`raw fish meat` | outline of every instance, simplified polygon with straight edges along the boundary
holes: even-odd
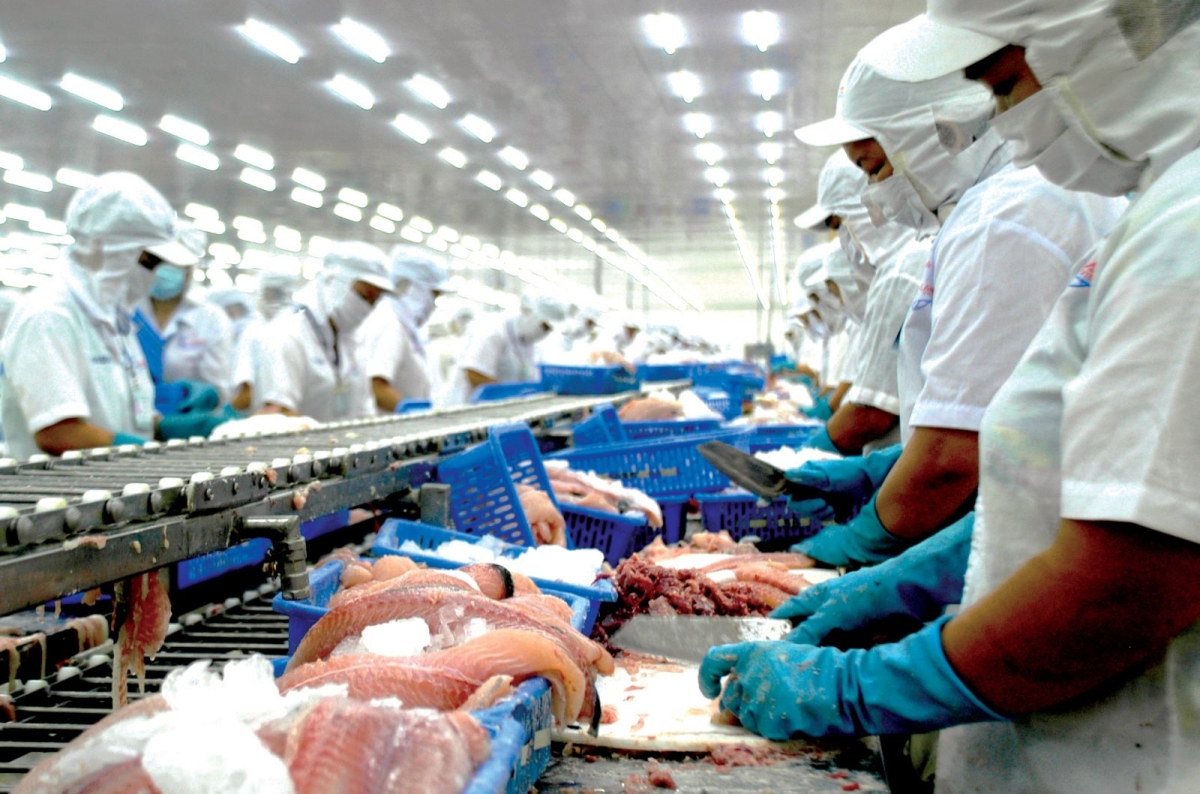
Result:
[[[798,594],[801,590],[809,585],[799,577],[786,573],[786,569],[780,569],[771,564],[762,565],[752,564],[747,564],[734,569],[735,578],[739,581],[756,582],[772,586],[790,596]]]
[[[502,600],[512,597],[515,593],[515,583],[513,575],[502,565],[491,563],[477,563],[460,568],[461,572],[471,577],[478,585],[481,592],[494,600]]]
[[[410,587],[444,587],[475,592],[479,591],[472,578],[454,571],[443,571],[423,569],[415,569],[396,578],[379,581],[372,580],[341,590],[332,597],[328,606],[333,608],[354,602],[368,596],[389,590]]]
[[[350,697],[363,701],[393,697],[398,699],[405,707],[426,708],[448,711],[460,708],[475,695],[487,679],[474,678],[450,668],[437,669],[424,665],[417,665],[406,659],[368,655],[352,655],[311,662],[287,673],[277,683],[282,694],[297,689],[332,684],[348,684]]]
[[[376,560],[372,566],[372,575],[375,581],[383,581],[393,579],[418,568],[416,563],[406,557],[389,555]]]
[[[730,556],[728,560],[718,562],[707,566],[701,570],[706,573],[723,570],[735,569],[748,564],[777,563],[789,570],[815,567],[817,562],[803,554],[787,552],[773,552],[748,555],[742,554]]]
[[[171,613],[168,591],[159,571],[145,573],[116,585],[118,604],[124,599],[125,615],[114,650],[113,701],[114,707],[127,704],[127,675],[131,670],[138,677],[140,689],[144,693],[145,657],[153,659],[164,643]]]
[[[525,485],[517,485],[518,495],[527,520],[533,532],[537,545],[551,545],[566,546],[566,527],[564,517],[544,491]]]
[[[683,414],[683,406],[677,402],[651,397],[631,401],[622,406],[618,414],[621,421],[661,421],[681,418]]]

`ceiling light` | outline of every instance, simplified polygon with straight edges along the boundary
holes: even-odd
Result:
[[[406,114],[401,113],[393,120],[392,125],[400,132],[419,144],[423,144],[427,143],[431,136],[430,130],[422,123],[418,120]]]
[[[322,176],[309,170],[302,168],[296,168],[293,172],[292,177],[293,181],[300,185],[313,191],[319,192],[324,191],[327,185],[326,179]]]
[[[361,23],[349,18],[342,18],[340,22],[333,26],[334,33],[348,46],[377,63],[384,63],[391,54],[389,46],[375,30]]]
[[[714,196],[724,204],[729,204],[736,196],[735,192],[728,188],[722,188],[714,191]]]
[[[555,180],[553,176],[543,170],[535,170],[530,176],[530,180],[543,189],[548,191],[553,189],[555,184]]]
[[[406,84],[412,92],[422,99],[440,109],[445,109],[451,101],[451,97],[443,86],[437,81],[425,75],[415,74]]]
[[[398,223],[404,219],[404,212],[398,207],[389,203],[380,203],[375,212],[380,216]]]
[[[438,156],[444,161],[456,168],[461,169],[467,164],[468,160],[465,154],[458,150],[448,147],[439,152]]]
[[[530,161],[527,155],[523,152],[511,146],[507,146],[499,152],[499,157],[510,165],[518,170],[524,171],[528,166]]]
[[[240,179],[245,183],[264,191],[269,192],[276,190],[276,182],[275,178],[263,172],[256,169],[247,167],[243,169],[240,175]]]
[[[333,249],[333,241],[324,237],[315,235],[309,238],[308,248],[308,252],[312,257],[323,258]]]
[[[608,229],[607,224],[602,220],[598,218],[594,218],[591,222],[591,224],[599,233],[604,234]]]
[[[215,219],[219,218],[219,211],[214,208],[204,205],[196,203],[190,203],[185,206],[184,211],[185,215],[194,219],[208,218]]]
[[[235,158],[239,160],[264,171],[268,171],[273,170],[275,163],[273,156],[266,152],[251,146],[245,144],[241,144],[236,147],[234,154]]]
[[[772,167],[765,171],[764,176],[767,181],[771,186],[776,187],[782,183],[785,177],[784,171],[780,168],[776,167]]]
[[[450,245],[450,253],[454,256],[461,259],[467,259],[470,253],[468,249],[461,245]]]
[[[8,217],[28,223],[46,218],[45,213],[41,209],[13,203],[7,203],[3,209],[3,214]]]
[[[303,249],[302,241],[298,238],[289,238],[281,239],[277,238],[274,242],[276,247],[281,250],[296,253],[300,253]]]
[[[92,127],[95,131],[137,146],[145,146],[148,140],[147,131],[140,126],[103,114],[96,117],[93,122]]]
[[[323,196],[318,192],[305,187],[297,186],[292,191],[290,195],[292,200],[313,208],[322,208],[324,201]]]
[[[500,251],[498,247],[493,244],[485,244],[483,247],[481,252],[484,257],[491,259],[498,259],[500,255]]]
[[[476,177],[476,181],[494,191],[502,189],[503,183],[500,177],[491,171],[483,170]]]
[[[56,173],[55,180],[64,185],[79,189],[89,186],[95,179],[94,175],[74,169],[64,167],[59,169]]]
[[[417,244],[423,243],[425,238],[423,234],[410,226],[406,226],[400,231],[400,236],[404,239]]]
[[[436,236],[434,237],[430,237],[426,240],[426,244],[431,248],[440,252],[444,252],[448,250],[449,244],[441,238]]]
[[[363,84],[343,74],[338,74],[327,83],[328,88],[339,96],[364,110],[371,110],[375,105],[376,99],[370,90]]]
[[[773,203],[777,203],[786,198],[786,192],[780,188],[774,187],[766,191],[765,196]]]
[[[369,225],[373,228],[387,234],[394,234],[396,230],[396,223],[389,219],[376,215],[371,218]]]
[[[260,220],[246,216],[237,216],[232,220],[231,224],[236,230],[251,229],[256,229],[260,230],[264,228],[263,224]]]
[[[280,225],[275,227],[273,231],[273,235],[277,241],[282,239],[285,240],[289,239],[300,240],[301,238],[301,232],[293,228]]]
[[[165,132],[200,147],[208,146],[211,140],[211,136],[205,128],[172,115],[163,115],[158,127]]]
[[[506,192],[506,197],[509,201],[518,206],[524,208],[528,206],[529,200],[527,194],[515,188],[513,188]]]
[[[753,93],[761,96],[764,100],[769,101],[780,92],[780,73],[770,69],[762,69],[751,72],[751,89]]]
[[[573,208],[576,214],[585,221],[590,221],[594,215],[588,206],[580,204]]]
[[[434,230],[433,224],[428,220],[420,216],[415,216],[410,219],[409,224],[411,227],[425,234],[432,234]]]
[[[231,265],[236,265],[241,263],[241,257],[237,249],[230,245],[223,243],[213,243],[208,247],[208,252],[216,261]]]
[[[480,241],[476,238],[470,235],[462,236],[461,245],[467,250],[472,252],[479,251],[481,247]]]
[[[742,31],[743,39],[749,44],[756,47],[761,51],[765,52],[780,39],[780,25],[778,16],[774,12],[760,11],[751,11],[743,14],[742,19]]]
[[[550,221],[550,225],[557,231],[564,234],[568,232],[568,225],[562,220],[558,218],[554,218]]]
[[[23,158],[14,154],[0,151],[0,169],[7,170],[18,171],[23,170],[24,166]]]
[[[576,198],[574,194],[568,190],[563,188],[554,192],[553,197],[564,205],[569,207],[574,205]]]
[[[177,159],[211,171],[219,169],[220,161],[216,154],[184,142],[176,150]]]
[[[724,151],[716,143],[706,142],[696,146],[695,150],[696,156],[710,165],[714,165],[724,158]]]
[[[437,236],[451,243],[458,242],[460,236],[456,229],[446,226],[442,226],[437,231]]]
[[[774,165],[781,157],[783,152],[783,145],[776,142],[765,142],[759,145],[758,150],[759,155],[770,165]]]
[[[304,53],[295,40],[279,29],[255,19],[251,18],[237,28],[242,35],[261,48],[290,64],[296,64]]]
[[[667,13],[658,13],[645,16],[643,20],[643,26],[649,39],[654,45],[663,48],[667,54],[674,54],[678,48],[685,44],[687,36],[682,22],[677,16]]]
[[[680,71],[671,74],[668,78],[670,89],[677,96],[683,99],[686,103],[690,103],[702,93],[702,84],[699,77],[692,72]]]
[[[717,187],[723,187],[728,183],[730,176],[729,172],[722,168],[715,167],[707,169],[704,173],[704,178],[713,184]]]
[[[238,238],[251,243],[261,245],[267,243],[267,237],[265,231],[260,228],[249,228],[239,229],[237,233]]]
[[[772,137],[778,132],[783,129],[784,123],[783,117],[780,113],[773,111],[766,111],[758,114],[756,121],[758,127],[768,138]]]
[[[338,199],[343,202],[347,203],[360,208],[366,208],[369,203],[369,199],[366,193],[347,187],[343,187],[338,194]]]
[[[0,95],[11,100],[42,111],[47,111],[51,109],[52,105],[51,97],[47,94],[24,84],[6,77],[0,77]]]
[[[109,87],[72,73],[68,72],[61,78],[60,87],[64,90],[79,97],[113,111],[121,111],[124,107],[124,100],[120,93]]]
[[[577,228],[571,227],[568,232],[568,237],[573,241],[581,244],[584,238],[582,231]]]
[[[496,133],[495,127],[485,120],[478,116],[473,114],[468,114],[459,121],[459,126],[476,137],[481,141],[485,143],[490,143],[494,140]]]
[[[360,208],[344,203],[339,203],[334,206],[333,213],[338,216],[354,222],[362,222],[363,214]]]
[[[713,122],[711,116],[700,113],[688,113],[683,118],[683,122],[686,129],[699,138],[703,138],[713,130]]]
[[[194,220],[192,225],[197,229],[213,235],[223,235],[226,231],[226,225],[222,222],[214,218],[200,218]]]
[[[51,192],[55,186],[53,180],[48,176],[17,170],[4,171],[4,181],[9,184],[41,192]]]
[[[550,218],[550,213],[545,206],[538,204],[534,204],[530,209],[531,214],[543,221],[548,221]]]

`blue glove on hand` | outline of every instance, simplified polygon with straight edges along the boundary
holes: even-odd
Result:
[[[181,439],[186,439],[197,436],[207,438],[216,427],[229,420],[220,413],[193,412],[163,417],[159,422],[157,429],[157,434],[162,440]]]
[[[803,447],[815,449],[841,455],[842,451],[836,447],[829,434],[827,426],[821,428],[803,444]]]
[[[129,445],[143,446],[147,440],[131,434],[123,433],[115,433],[112,445],[114,447]]]
[[[927,732],[961,724],[1006,719],[981,702],[968,688],[947,661],[940,633],[949,615],[899,642],[864,650],[845,651],[781,642],[750,642],[714,647],[699,668],[700,689],[708,698],[721,694],[721,678],[729,675],[720,704],[751,731],[772,740],[785,740],[798,736],[860,736]]]
[[[854,564],[876,564],[892,559],[914,545],[914,541],[893,535],[881,524],[873,496],[866,506],[851,520],[843,524],[826,525],[815,535],[791,547],[792,551],[802,553],[818,561],[834,566],[842,566]]]
[[[827,399],[818,395],[814,399],[814,406],[800,411],[810,418],[827,421],[833,416],[833,411]]]
[[[936,619],[946,606],[961,602],[974,522],[974,512],[899,556],[874,567],[864,569],[809,587],[773,611],[769,617],[804,621],[786,637],[790,642],[807,645],[819,645],[832,630],[855,631],[885,617],[904,615],[925,623]]]
[[[220,405],[220,395],[217,389],[213,386],[203,382],[191,380],[172,381],[172,385],[183,386],[185,390],[185,396],[176,409],[178,413],[207,412],[215,410]]]
[[[871,498],[882,484],[902,453],[902,445],[896,444],[863,456],[850,456],[839,460],[811,461],[784,473],[788,480],[823,491],[851,498],[859,509]],[[789,500],[789,508],[798,514],[823,521],[831,521],[835,516],[835,509],[828,501],[821,499],[806,499],[802,500]]]

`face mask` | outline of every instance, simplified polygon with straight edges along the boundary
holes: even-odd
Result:
[[[422,328],[429,320],[436,308],[436,300],[431,290],[413,285],[408,290],[402,297],[398,299],[397,304],[404,316],[418,328]]]
[[[124,301],[120,307],[131,313],[135,307],[150,296],[156,278],[155,271],[137,264],[129,273],[122,286],[125,290]]]
[[[527,314],[523,314],[514,319],[514,329],[517,336],[524,345],[534,344],[546,338],[551,333],[541,319]]]
[[[1014,144],[1013,163],[1019,167],[1035,166],[1047,180],[1069,190],[1092,193],[1105,196],[1121,196],[1137,188],[1149,163],[1129,161],[1097,141],[1085,131],[1087,126],[1077,112],[1078,103],[1074,101],[1065,79],[1057,78],[1038,92],[995,118],[991,124],[997,133]]]
[[[350,289],[334,309],[330,312],[329,319],[336,327],[339,334],[351,334],[365,320],[372,310],[373,306],[354,290]]]
[[[164,301],[178,298],[183,292],[188,274],[186,269],[164,264],[154,269],[154,280],[150,292],[150,297],[157,300]]]
[[[919,237],[932,236],[939,231],[941,223],[937,215],[928,209],[910,179],[902,172],[897,172],[885,180],[867,185],[862,194],[862,202],[869,212],[872,223],[876,226],[882,226],[889,222],[901,224],[915,230]]]

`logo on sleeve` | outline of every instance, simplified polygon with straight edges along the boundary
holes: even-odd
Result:
[[[1092,285],[1097,265],[1097,261],[1093,261],[1086,264],[1069,284],[1069,288],[1088,288]]]

